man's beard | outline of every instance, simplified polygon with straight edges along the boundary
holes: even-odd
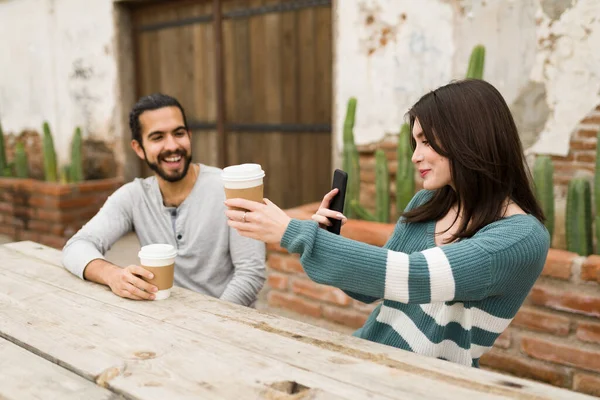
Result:
[[[191,152],[188,156],[185,151],[186,150],[181,149],[179,150],[161,153],[157,158],[158,161],[156,163],[152,163],[148,161],[147,156],[145,158],[146,162],[150,169],[160,176],[164,180],[170,182],[177,182],[183,179],[187,174],[190,165],[192,160]],[[184,162],[183,169],[181,173],[176,173],[172,175],[167,174],[165,170],[159,166],[159,161],[172,156],[177,156],[177,155],[181,156]],[[146,154],[144,149],[145,156]]]

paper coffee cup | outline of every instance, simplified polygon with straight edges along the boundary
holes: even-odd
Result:
[[[154,278],[150,279],[142,278],[146,281],[154,285],[159,289],[155,294],[155,300],[167,299],[170,295],[174,279],[174,265],[177,254],[177,250],[172,245],[166,244],[150,244],[142,247],[138,254],[142,267],[154,274]]]
[[[235,165],[224,168],[221,175],[227,199],[237,198],[241,198],[257,202],[263,202],[264,194],[264,187],[263,180],[265,173],[262,169],[260,164],[252,164],[249,163],[245,164]]]

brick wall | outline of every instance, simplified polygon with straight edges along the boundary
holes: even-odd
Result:
[[[92,217],[96,214],[109,195],[123,183],[121,178],[114,178],[90,181],[74,184],[67,184],[49,183],[32,179],[0,178],[0,234],[8,235],[15,241],[30,240],[57,248],[62,248],[68,239]]]
[[[600,256],[581,257],[576,254],[551,248],[543,273],[511,325],[496,341],[494,349],[481,359],[482,367],[526,378],[532,379],[594,395],[600,396]],[[375,305],[366,305],[348,297],[339,289],[314,283],[305,275],[297,255],[291,255],[278,246],[270,245],[268,249],[268,301],[271,306],[284,308],[314,318],[323,319],[355,328],[362,326]],[[380,246],[384,244],[393,231],[393,224],[382,224],[363,221],[351,220],[342,228],[342,236]],[[309,219],[318,207],[318,202],[287,211],[292,218]]]

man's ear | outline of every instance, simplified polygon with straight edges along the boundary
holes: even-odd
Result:
[[[146,159],[144,151],[141,145],[138,141],[134,139],[134,140],[131,141],[131,146],[137,155],[141,160],[145,160]]]

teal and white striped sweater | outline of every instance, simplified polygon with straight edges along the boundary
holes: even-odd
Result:
[[[329,233],[312,221],[291,220],[280,244],[291,253],[299,253],[301,262],[308,276],[316,282],[340,288],[353,298],[368,303],[383,299],[364,325],[353,335],[372,341],[478,368],[480,357],[491,348],[496,339],[508,326],[543,269],[550,243],[549,233],[534,216],[521,214],[507,217],[486,226],[470,238],[438,247],[434,243],[435,221],[409,224],[399,221],[392,236],[383,248],[355,241]],[[414,196],[408,207],[412,208],[427,201],[433,192],[422,190]]]

